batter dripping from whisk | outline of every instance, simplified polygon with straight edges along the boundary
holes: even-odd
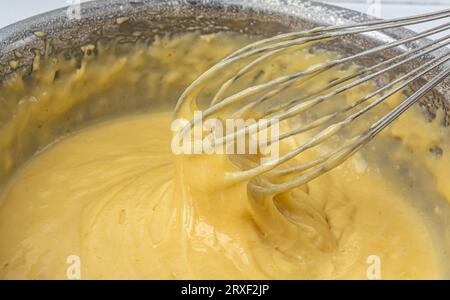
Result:
[[[375,255],[381,259],[382,278],[438,278],[447,276],[441,250],[449,247],[448,241],[439,241],[433,233],[435,229],[419,211],[415,203],[435,199],[443,202],[450,199],[450,179],[446,173],[450,165],[450,136],[448,130],[440,126],[442,113],[431,124],[423,118],[420,108],[415,107],[361,152],[336,169],[299,188],[270,199],[255,198],[249,195],[245,181],[230,186],[223,184],[223,173],[237,169],[225,155],[175,156],[171,150],[171,111],[150,113],[107,122],[84,130],[59,142],[42,152],[21,169],[5,189],[0,208],[0,278],[66,278],[67,256],[76,255],[80,257],[82,278],[203,278],[367,278],[367,257]],[[140,67],[149,56],[159,61],[161,69],[152,69],[163,81],[149,84],[168,86],[180,80],[192,81],[198,74],[192,74],[193,65],[199,68],[198,73],[206,69],[205,54],[214,62],[244,43],[242,38],[230,35],[210,36],[188,35],[156,42],[150,50],[134,49],[127,59]],[[115,65],[106,64],[108,52],[97,57],[98,62],[85,65],[81,75],[120,81],[127,77],[126,73],[119,77],[110,76],[123,63],[122,58],[114,58]],[[63,108],[47,103],[48,96],[36,101],[34,113],[42,117],[39,104],[57,115]],[[69,77],[63,77],[67,103],[77,87]],[[328,54],[319,53],[301,57],[298,63],[310,64]],[[273,65],[264,76],[275,76],[285,65]],[[0,133],[2,143],[21,126]],[[83,92],[101,91],[101,85],[94,84]],[[180,49],[193,49],[188,61]],[[282,147],[295,147],[296,140],[289,140]],[[58,93],[48,85],[47,93]],[[435,214],[442,213],[437,205]],[[132,67],[126,71],[134,75]],[[18,113],[17,124],[22,121]]]

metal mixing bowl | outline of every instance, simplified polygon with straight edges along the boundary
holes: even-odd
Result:
[[[68,19],[67,9],[60,9],[30,18],[0,30],[0,83],[18,71],[30,70],[36,50],[43,51],[47,41],[51,40],[51,55],[66,53],[73,55],[82,55],[80,47],[103,40],[119,39],[123,43],[135,41],[134,31],[141,32],[140,38],[151,39],[156,35],[197,31],[208,33],[228,31],[265,36],[319,26],[368,21],[372,18],[362,13],[317,2],[297,0],[114,0],[105,0],[85,3],[81,6],[81,19]],[[67,109],[66,118],[59,124],[53,124],[54,129],[51,136],[46,139],[36,139],[39,131],[24,131],[24,136],[18,137],[5,146],[0,146],[0,185],[5,183],[15,170],[36,152],[61,135],[81,127],[90,122],[120,114],[126,114],[144,108],[149,105],[143,100],[141,104],[129,106],[116,102],[108,104],[103,111],[97,111],[79,118],[72,117],[76,113],[75,109]],[[333,51],[349,54],[389,41],[412,35],[412,32],[403,28],[397,28],[380,32],[355,36],[329,44]],[[450,125],[450,80],[446,80],[430,94],[421,101],[432,119],[437,108],[444,108],[446,115],[444,125]],[[442,240],[450,240],[450,219],[444,212],[440,218],[433,218]],[[14,105],[5,105],[0,102],[0,136],[3,129],[10,121],[19,102]],[[386,59],[394,54],[425,44],[427,39],[382,53],[377,59]],[[420,205],[423,211],[432,212],[435,203],[425,203]],[[2,156],[10,158],[10,162],[7,167],[1,167]],[[119,25],[116,20],[121,17],[129,17],[128,21]],[[434,56],[430,55],[419,61],[414,61],[412,65],[429,60]],[[443,255],[448,257],[448,245],[443,245]],[[361,65],[370,65],[374,61],[360,60]],[[11,68],[10,61],[18,61],[18,68]],[[45,38],[39,37],[35,32],[45,32]],[[96,101],[92,100],[82,104],[87,107]],[[171,105],[177,100],[168,98]],[[421,85],[423,81],[412,87],[414,89]],[[407,70],[407,66],[401,71]]]

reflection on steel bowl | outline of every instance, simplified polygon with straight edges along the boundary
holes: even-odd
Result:
[[[112,279],[223,279],[449,278],[450,180],[446,175],[450,167],[450,95],[449,82],[445,81],[360,152],[337,169],[301,187],[270,197],[258,198],[247,191],[247,181],[225,186],[223,174],[236,168],[226,155],[178,156],[171,152],[171,112],[180,94],[199,75],[228,54],[261,37],[325,25],[366,21],[370,17],[356,12],[316,2],[272,0],[258,1],[231,0],[191,1],[94,1],[81,5],[80,19],[68,17],[66,8],[28,19],[0,30],[0,278],[41,279],[53,278]],[[310,51],[297,52],[275,62],[250,79],[268,80],[285,71],[293,71],[330,58],[343,56],[412,34],[407,29],[398,28],[372,34],[357,35],[324,44]],[[346,74],[349,69],[372,65],[373,61],[362,59],[313,83],[320,84]],[[375,81],[335,101],[346,101],[363,96],[380,82]],[[381,60],[428,42],[424,40],[400,49],[391,49],[372,59]],[[289,149],[302,141],[294,138],[282,147]],[[423,81],[411,86],[412,91],[423,85]],[[431,56],[413,63],[431,60]],[[387,74],[383,81],[397,74]]]

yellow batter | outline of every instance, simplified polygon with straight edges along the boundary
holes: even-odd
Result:
[[[432,123],[425,120],[419,107],[415,107],[362,151],[338,168],[303,187],[264,202],[249,196],[245,182],[231,186],[223,186],[222,173],[235,168],[225,156],[174,156],[171,150],[170,111],[145,113],[95,125],[59,141],[43,151],[19,170],[4,190],[0,208],[0,278],[66,278],[68,267],[67,258],[73,255],[80,256],[82,279],[128,279],[137,278],[160,279],[201,279],[366,278],[371,256],[380,257],[382,278],[440,278],[448,276],[448,241],[445,236],[434,234],[438,230],[431,220],[433,216],[420,211],[424,202],[433,203],[433,214],[443,214],[450,198],[450,130],[441,126],[442,111]],[[161,72],[166,85],[170,86],[170,78],[189,81],[208,66],[203,64],[192,75],[181,59],[185,54],[175,50],[191,45],[199,53],[189,61],[202,61],[205,52],[212,56],[211,64],[232,49],[218,50],[225,44],[237,48],[243,40],[230,36],[207,36],[189,35],[153,44],[149,53],[161,59]],[[93,63],[84,67],[85,77],[108,72]],[[12,126],[0,132],[0,141],[7,143],[8,135],[24,128]],[[164,67],[178,60],[181,72],[166,73]],[[173,53],[173,57],[166,58],[167,51]],[[67,92],[74,88],[67,82]],[[49,87],[48,93],[58,93]],[[450,233],[448,225],[443,232]],[[65,96],[71,101],[69,91]]]

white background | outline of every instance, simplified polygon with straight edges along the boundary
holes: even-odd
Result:
[[[450,0],[321,0],[327,2],[367,13],[374,14],[374,3],[382,3],[379,10],[381,18],[389,18],[423,13],[437,10],[441,10],[450,8]],[[54,9],[67,6],[70,0],[0,0],[0,28],[28,17]],[[428,26],[415,27],[415,29],[422,29]],[[86,2],[90,0],[81,0],[81,2]]]

